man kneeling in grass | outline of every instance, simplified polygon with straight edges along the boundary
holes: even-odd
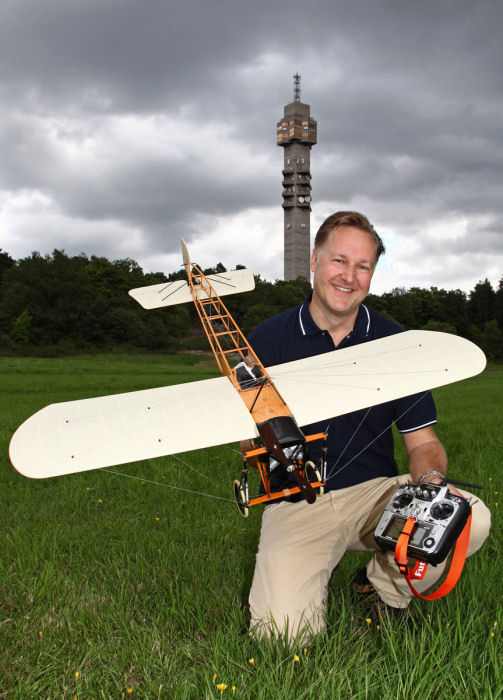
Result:
[[[376,552],[367,567],[356,574],[352,590],[371,606],[370,616],[400,617],[404,615],[413,595],[395,563],[393,553],[379,551],[372,533],[391,495],[406,481],[440,483],[447,470],[446,453],[434,430],[436,412],[431,392],[421,395],[410,396],[332,419],[329,424],[327,443],[327,482],[324,495],[310,505],[298,494],[268,505],[264,511],[255,571],[249,598],[252,631],[259,637],[288,636],[289,640],[303,641],[324,629],[328,580],[346,550],[366,550]],[[303,303],[261,323],[250,335],[249,341],[264,366],[271,366],[367,342],[404,331],[401,326],[363,305],[379,256],[385,251],[382,241],[366,217],[356,212],[339,212],[327,218],[317,233],[310,264],[314,275],[312,292]],[[481,547],[489,532],[490,512],[482,501],[470,494],[456,492],[469,498],[472,508],[472,524],[468,550],[469,556]],[[403,437],[407,454],[410,474],[399,476],[394,454],[392,428],[393,422]],[[420,593],[441,579],[446,563],[428,569],[425,578],[416,585]],[[326,431],[326,424],[305,427],[306,434]]]

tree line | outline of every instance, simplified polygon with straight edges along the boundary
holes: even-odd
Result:
[[[172,352],[208,348],[193,305],[188,304],[147,311],[141,308],[128,294],[129,289],[184,278],[185,271],[144,273],[138,263],[129,258],[111,261],[104,257],[81,255],[70,256],[60,249],[45,257],[36,252],[17,261],[0,249],[0,352],[7,354],[55,355],[102,351],[139,351]],[[503,359],[503,276],[496,290],[487,279],[478,282],[470,293],[457,290],[410,288],[396,288],[381,295],[368,295],[367,305],[401,324],[406,329],[438,330],[457,334],[473,341],[483,349],[491,360]],[[246,335],[262,320],[302,302],[310,290],[310,284],[302,280],[269,282],[256,275],[256,288],[251,292],[225,297],[225,304]],[[226,271],[220,263],[213,268],[204,269],[205,274]]]

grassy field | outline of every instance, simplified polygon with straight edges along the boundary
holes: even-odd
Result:
[[[247,637],[247,595],[252,576],[261,515],[260,507],[252,509],[248,521],[241,518],[232,499],[232,480],[240,474],[240,458],[229,446],[171,457],[120,467],[116,470],[134,479],[101,471],[31,482],[15,472],[8,461],[8,442],[22,420],[49,403],[217,376],[212,360],[199,356],[103,356],[59,359],[1,359],[0,568],[0,698],[282,698],[503,698],[503,620],[501,599],[503,478],[501,473],[503,370],[497,366],[476,378],[435,391],[440,421],[437,431],[449,451],[452,476],[484,485],[482,495],[493,513],[493,530],[483,549],[470,560],[455,591],[439,602],[414,602],[417,624],[413,630],[369,623],[364,612],[352,599],[348,589],[356,568],[369,560],[366,554],[347,554],[331,579],[328,633],[306,648],[287,650],[280,643],[259,645]]]

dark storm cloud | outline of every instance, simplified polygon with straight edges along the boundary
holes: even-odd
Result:
[[[437,220],[463,224],[456,236],[459,253],[481,246],[480,268],[501,248],[502,102],[501,6],[491,1],[450,0],[407,3],[398,0],[339,2],[329,0],[238,3],[233,0],[147,1],[8,0],[0,7],[0,62],[2,66],[0,144],[0,185],[5,203],[19,193],[43,193],[68,224],[68,239],[77,251],[87,248],[82,222],[114,221],[140,235],[135,252],[150,256],[177,249],[181,231],[190,238],[205,217],[215,222],[251,209],[281,207],[281,151],[275,145],[275,125],[291,95],[291,75],[298,69],[302,75],[302,99],[309,103],[319,126],[319,141],[312,154],[314,221],[336,207],[361,206],[382,226],[393,228],[397,235],[417,237],[418,231],[429,230]],[[431,234],[423,238],[430,255],[448,254],[450,241]],[[18,234],[6,240],[15,255],[25,252]],[[458,276],[473,274],[460,258],[457,263]],[[129,254],[126,235],[123,249],[108,251],[110,257]],[[46,248],[71,246],[51,239]]]

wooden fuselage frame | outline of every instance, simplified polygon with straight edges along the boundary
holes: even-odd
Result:
[[[202,325],[220,370],[223,375],[228,377],[243,400],[257,426],[271,419],[284,416],[293,418],[292,413],[276,388],[272,379],[210,282],[198,266],[191,262],[187,256],[184,260],[190,292]],[[251,506],[300,493],[300,486],[295,486],[272,492],[267,466],[267,460],[260,459],[268,454],[267,448],[253,445],[251,449],[244,451],[242,457],[246,464],[258,469],[266,493],[250,498],[245,506]],[[253,386],[246,388],[241,386],[229,361],[231,357],[243,359],[248,355],[252,356],[261,373],[260,380]],[[324,433],[305,436],[306,443],[327,438]],[[304,465],[297,461],[296,466],[305,479]],[[313,481],[310,486],[317,489],[325,484],[321,481]]]

